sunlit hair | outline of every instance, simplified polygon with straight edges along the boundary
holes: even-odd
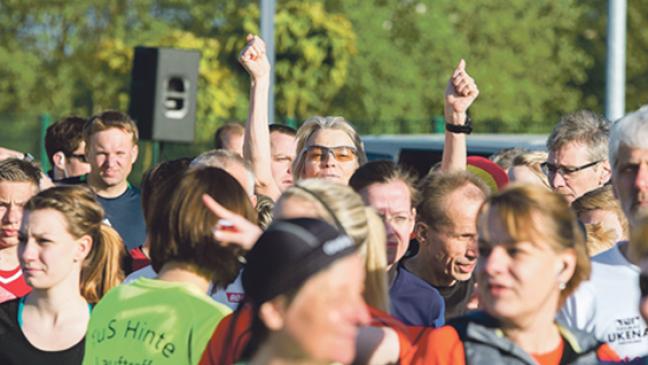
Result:
[[[190,168],[209,167],[213,167],[220,168],[226,171],[228,171],[233,164],[242,166],[245,170],[247,179],[247,186],[243,187],[249,196],[254,194],[255,181],[255,177],[250,163],[242,158],[241,156],[234,152],[223,149],[214,149],[212,150],[206,151],[195,157],[190,164]]]
[[[41,177],[41,172],[39,168],[30,162],[15,158],[9,158],[0,161],[0,182],[27,182],[33,184],[37,189],[39,185]]]
[[[348,186],[333,182],[316,179],[307,179],[285,190],[277,202],[277,206],[290,199],[310,203],[318,210],[313,213],[313,217],[322,219],[344,231],[356,244],[361,245],[361,251],[366,257],[365,299],[368,304],[376,308],[387,311],[389,307],[388,292],[386,277],[387,264],[386,249],[386,236],[382,219],[370,208],[364,205],[361,197]]]
[[[511,167],[524,166],[530,169],[533,174],[541,180],[543,184],[546,188],[551,189],[549,182],[547,177],[542,170],[541,165],[547,161],[548,155],[545,151],[534,151],[532,152],[528,152],[517,155],[513,160]]]
[[[612,186],[610,185],[605,185],[603,186],[588,192],[574,201],[571,206],[578,216],[589,211],[596,210],[604,210],[613,213],[619,221],[623,230],[623,238],[626,239],[629,237],[629,232],[630,228],[619,201],[615,198]]]
[[[630,242],[630,250],[641,260],[648,258],[648,215],[643,215],[639,220],[637,225],[633,229],[631,233]]]
[[[159,163],[148,170],[144,173],[140,187],[141,191],[141,198],[144,217],[147,227],[152,226],[151,216],[154,211],[157,204],[161,199],[168,199],[168,197],[176,186],[189,166],[191,159],[187,158],[181,158],[176,160],[164,161]]]
[[[488,224],[490,218],[501,222],[511,240],[518,242],[546,243],[557,253],[572,250],[576,258],[575,271],[560,294],[560,305],[576,289],[581,282],[588,279],[590,274],[590,260],[587,252],[584,235],[578,224],[575,214],[561,195],[538,186],[514,184],[502,191],[487,198],[480,210],[478,217],[478,230],[480,234],[480,240],[490,240],[492,226]]]
[[[44,209],[54,209],[63,215],[67,224],[67,230],[73,237],[78,238],[87,235],[92,238],[92,247],[82,264],[80,279],[80,293],[90,303],[96,303],[113,287],[121,283],[124,277],[120,266],[122,257],[125,253],[123,241],[117,232],[112,228],[104,223],[104,211],[100,204],[96,201],[94,193],[86,186],[59,186],[42,191],[30,199],[24,208],[31,212]]]
[[[490,192],[488,186],[477,176],[466,171],[461,171],[449,173],[431,171],[426,177],[419,182],[420,201],[417,207],[417,221],[424,223],[434,229],[445,226],[452,226],[453,223],[447,215],[447,196],[454,192],[466,186],[472,185],[478,190],[465,190],[466,194],[465,198],[477,200],[483,200]]]
[[[264,231],[272,222],[272,211],[274,207],[274,201],[270,198],[264,195],[258,195],[257,200],[257,204],[255,208],[257,212],[258,224]]]
[[[609,160],[614,172],[616,171],[618,150],[622,144],[631,148],[635,148],[648,149],[648,105],[645,105],[638,110],[628,114],[614,123],[611,129],[609,141]]]
[[[355,130],[351,124],[342,117],[336,116],[329,116],[325,117],[319,116],[315,116],[303,122],[305,123],[298,129],[296,138],[297,140],[297,153],[295,161],[293,163],[293,177],[295,181],[302,179],[309,178],[309,176],[303,176],[305,169],[305,155],[304,150],[307,146],[308,141],[317,131],[325,129],[340,130],[347,134],[351,140],[357,152],[358,167],[367,162],[367,159],[364,147],[359,135]]]
[[[602,116],[588,110],[581,110],[563,116],[554,128],[548,138],[546,145],[548,152],[557,151],[567,144],[574,142],[581,143],[588,147],[588,157],[591,161],[604,160],[608,158],[608,140],[610,133],[610,123]]]
[[[92,116],[85,125],[83,129],[83,136],[86,143],[86,148],[88,148],[91,136],[99,132],[114,128],[119,129],[126,133],[130,134],[132,138],[132,144],[137,145],[139,138],[138,128],[135,123],[129,115],[120,111],[108,110],[96,115]]]
[[[586,241],[588,253],[590,257],[594,256],[613,247],[616,243],[616,232],[612,229],[607,229],[600,223],[594,223],[592,224],[584,224],[586,232]]]
[[[211,281],[218,287],[224,287],[234,280],[239,270],[238,258],[243,252],[235,245],[223,245],[215,240],[213,230],[219,218],[208,209],[202,201],[202,195],[207,194],[224,207],[252,222],[256,223],[256,213],[242,187],[231,175],[219,168],[207,167],[196,169],[189,169],[166,201],[158,203],[151,217],[152,224],[149,228],[150,240],[150,257],[153,268],[157,273],[166,263],[175,262]]]
[[[227,140],[233,136],[243,136],[245,131],[244,126],[240,123],[233,121],[227,122],[217,129],[214,135],[214,149],[224,149],[227,144]]]

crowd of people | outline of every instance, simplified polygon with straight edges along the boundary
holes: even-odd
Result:
[[[250,34],[238,60],[250,76],[249,116],[245,124],[227,123],[214,135],[215,149],[193,157],[161,162],[144,174],[140,189],[127,180],[138,157],[138,130],[135,122],[124,112],[108,110],[87,118],[65,117],[48,128],[45,143],[52,170],[43,173],[28,154],[0,147],[0,364],[113,364],[117,365],[190,364],[552,364],[648,363],[648,106],[611,122],[587,110],[564,115],[548,137],[546,152],[509,149],[488,158],[468,155],[466,141],[473,128],[468,111],[480,94],[462,59],[450,75],[444,97],[446,128],[442,160],[421,177],[392,161],[368,161],[360,137],[351,124],[341,116],[314,116],[295,129],[282,125],[268,125],[270,66],[262,39]]]

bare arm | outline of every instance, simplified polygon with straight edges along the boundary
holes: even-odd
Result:
[[[268,99],[270,83],[270,65],[265,52],[265,45],[261,38],[249,34],[247,38],[248,43],[242,52],[239,60],[250,76],[251,80],[250,101],[248,119],[246,123],[243,150],[245,159],[250,161],[256,178],[255,185],[255,190],[257,194],[265,195],[276,201],[281,193],[272,175],[271,164],[272,159],[268,123]]]
[[[454,71],[452,77],[449,79],[445,93],[444,104],[444,111],[446,123],[456,125],[464,125],[466,121],[466,112],[480,93],[474,81],[468,74],[465,69],[465,61],[462,59]],[[446,130],[441,169],[444,172],[460,171],[466,169],[467,148],[466,145],[466,134],[462,133],[453,133]]]

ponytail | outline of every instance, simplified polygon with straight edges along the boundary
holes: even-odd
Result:
[[[96,303],[112,288],[120,284],[124,280],[124,275],[121,266],[121,261],[125,253],[123,241],[117,232],[111,227],[103,222],[94,238],[93,245],[89,254],[84,261],[81,271],[80,288],[82,296],[90,303]]]

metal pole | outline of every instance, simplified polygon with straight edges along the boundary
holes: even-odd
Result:
[[[622,117],[625,113],[625,65],[626,31],[627,0],[608,0],[608,23],[606,81],[606,92],[605,113],[608,120],[614,121]]]
[[[274,96],[275,72],[275,57],[274,34],[274,17],[276,6],[276,0],[261,0],[261,36],[266,44],[266,52],[271,65],[270,84],[270,88],[268,104],[268,122],[272,125],[274,122],[275,113]]]

